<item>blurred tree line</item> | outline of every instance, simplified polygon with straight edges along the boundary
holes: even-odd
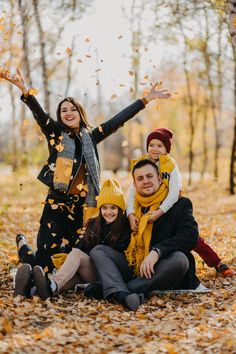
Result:
[[[73,81],[79,81],[79,72],[75,62],[82,65],[83,60],[77,56],[78,34],[76,26],[84,16],[92,11],[96,0],[51,1],[50,5],[46,0],[27,0],[8,1],[0,0],[2,12],[0,19],[0,37],[1,65],[11,68],[21,68],[29,87],[40,87],[41,102],[45,109],[51,113],[56,112],[55,97],[60,99],[69,94],[78,95],[92,119],[92,125],[99,124],[107,115],[111,116],[140,95],[151,82],[162,81],[174,94],[174,101],[161,103],[159,108],[155,104],[126,125],[115,138],[110,138],[101,145],[102,167],[115,170],[122,166],[128,167],[127,161],[136,153],[145,152],[145,135],[157,126],[169,126],[175,134],[172,154],[181,165],[181,170],[188,172],[188,184],[192,183],[194,173],[198,172],[202,180],[208,175],[212,175],[216,181],[220,175],[229,180],[229,189],[232,195],[235,191],[236,175],[236,2],[232,0],[152,0],[137,0],[121,1],[123,16],[129,25],[130,45],[129,57],[130,67],[126,69],[131,83],[129,88],[124,87],[125,93],[117,100],[108,101],[104,99],[98,69],[95,76],[96,99],[94,103],[88,92],[82,95],[78,88],[73,90]],[[42,144],[43,137],[31,116],[19,102],[19,93],[13,86],[1,83],[0,88],[1,101],[0,114],[0,160],[10,162],[14,171],[23,166],[42,163],[46,157],[46,145]],[[157,49],[156,56],[160,56],[159,49],[163,43],[173,48],[172,56],[156,68],[155,57],[145,63],[149,47],[155,45]],[[70,46],[65,51],[65,56],[57,52],[57,47],[61,40],[63,31],[70,26]],[[12,107],[8,119],[2,116],[3,106]],[[96,58],[98,64],[102,62],[97,47]]]

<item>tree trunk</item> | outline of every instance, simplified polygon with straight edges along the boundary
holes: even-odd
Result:
[[[232,47],[234,59],[234,104],[235,106],[234,125],[233,142],[231,150],[230,172],[230,192],[231,194],[235,194],[235,186],[236,164],[236,29],[235,25],[236,17],[236,1],[232,0],[228,0],[226,4],[226,9],[229,19],[229,24],[231,40]]]
[[[44,34],[42,28],[41,22],[38,9],[38,1],[36,0],[32,0],[34,9],[34,12],[38,29],[39,36],[40,54],[40,63],[42,67],[43,84],[44,92],[44,105],[47,112],[51,111],[50,110],[50,95],[48,81],[48,73],[46,59],[45,47]]]

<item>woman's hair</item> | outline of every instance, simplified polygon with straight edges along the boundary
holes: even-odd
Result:
[[[70,102],[76,108],[79,113],[81,121],[80,123],[80,127],[86,128],[91,127],[87,119],[87,115],[84,109],[77,100],[76,100],[72,97],[65,97],[59,104],[56,113],[58,122],[65,127],[68,128],[62,121],[61,118],[61,105],[65,102]]]
[[[98,216],[94,218],[89,219],[86,226],[86,231],[84,235],[84,239],[87,245],[91,247],[93,247],[100,243],[102,239],[102,229],[105,221],[104,220],[100,211]],[[111,232],[107,240],[108,245],[111,246],[115,244],[121,235],[122,235],[126,234],[129,229],[129,224],[128,220],[126,216],[120,208],[118,208],[118,214],[116,219],[112,224],[110,231]]]

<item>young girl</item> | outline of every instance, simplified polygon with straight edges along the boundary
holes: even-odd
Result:
[[[17,271],[15,283],[15,295],[22,295],[28,297],[30,296],[30,290],[32,286],[32,277],[35,285],[37,293],[43,301],[54,294],[67,289],[73,288],[78,282],[83,283],[94,282],[99,279],[96,270],[90,260],[89,253],[92,248],[99,244],[103,244],[111,247],[120,252],[124,251],[128,246],[130,239],[130,229],[128,220],[125,214],[125,203],[124,196],[118,181],[114,179],[109,179],[104,182],[97,200],[97,207],[99,211],[99,216],[90,219],[87,223],[84,236],[79,242],[76,248],[72,249],[62,266],[57,273],[49,278],[45,274],[42,268],[38,265],[34,266],[33,271],[29,264],[23,264]],[[98,294],[100,298],[103,294]]]
[[[153,162],[157,164],[163,181],[168,187],[168,194],[157,210],[150,212],[149,222],[153,222],[169,210],[178,199],[182,188],[182,182],[178,167],[174,159],[169,154],[171,147],[171,140],[174,134],[169,129],[163,128],[159,128],[148,134],[146,146],[148,154],[142,156],[137,160],[132,160],[132,164],[136,163],[139,160],[146,158],[150,158]],[[205,242],[203,238],[199,237],[196,248],[194,250],[205,262],[210,267],[215,267],[217,272],[224,276],[232,276],[234,272],[225,264],[221,263],[221,260],[211,247],[207,244]],[[139,222],[134,213],[134,203],[135,193],[134,186],[131,186],[129,190],[129,195],[127,201],[127,213],[131,228],[133,231],[137,231]]]
[[[65,253],[69,253],[77,241],[79,231],[83,224],[83,206],[94,208],[96,204],[95,197],[99,194],[100,184],[100,170],[97,144],[113,133],[127,121],[136,115],[150,101],[157,98],[165,99],[171,96],[166,90],[158,91],[155,84],[145,98],[139,99],[111,119],[96,128],[91,129],[85,111],[78,101],[70,97],[63,99],[59,104],[57,110],[57,121],[53,120],[41,107],[35,97],[30,94],[20,72],[12,76],[7,69],[0,68],[0,77],[10,82],[19,88],[23,94],[21,99],[30,109],[47,140],[49,152],[49,158],[39,174],[38,179],[49,188],[40,222],[40,226],[37,237],[37,250],[35,255],[27,244],[23,235],[17,235],[16,239],[19,257],[21,262],[42,266],[46,272],[51,272],[53,268],[51,256],[60,252],[62,245]]]

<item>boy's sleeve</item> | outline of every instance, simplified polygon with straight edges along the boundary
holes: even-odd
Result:
[[[175,204],[179,197],[179,196],[182,186],[182,182],[180,173],[177,166],[175,166],[171,172],[170,175],[169,186],[169,190],[167,195],[165,199],[160,206],[160,209],[165,213]]]
[[[129,188],[127,193],[126,208],[126,214],[127,216],[132,213],[134,213],[134,209],[135,193],[135,188],[133,184],[134,183],[132,183]]]

